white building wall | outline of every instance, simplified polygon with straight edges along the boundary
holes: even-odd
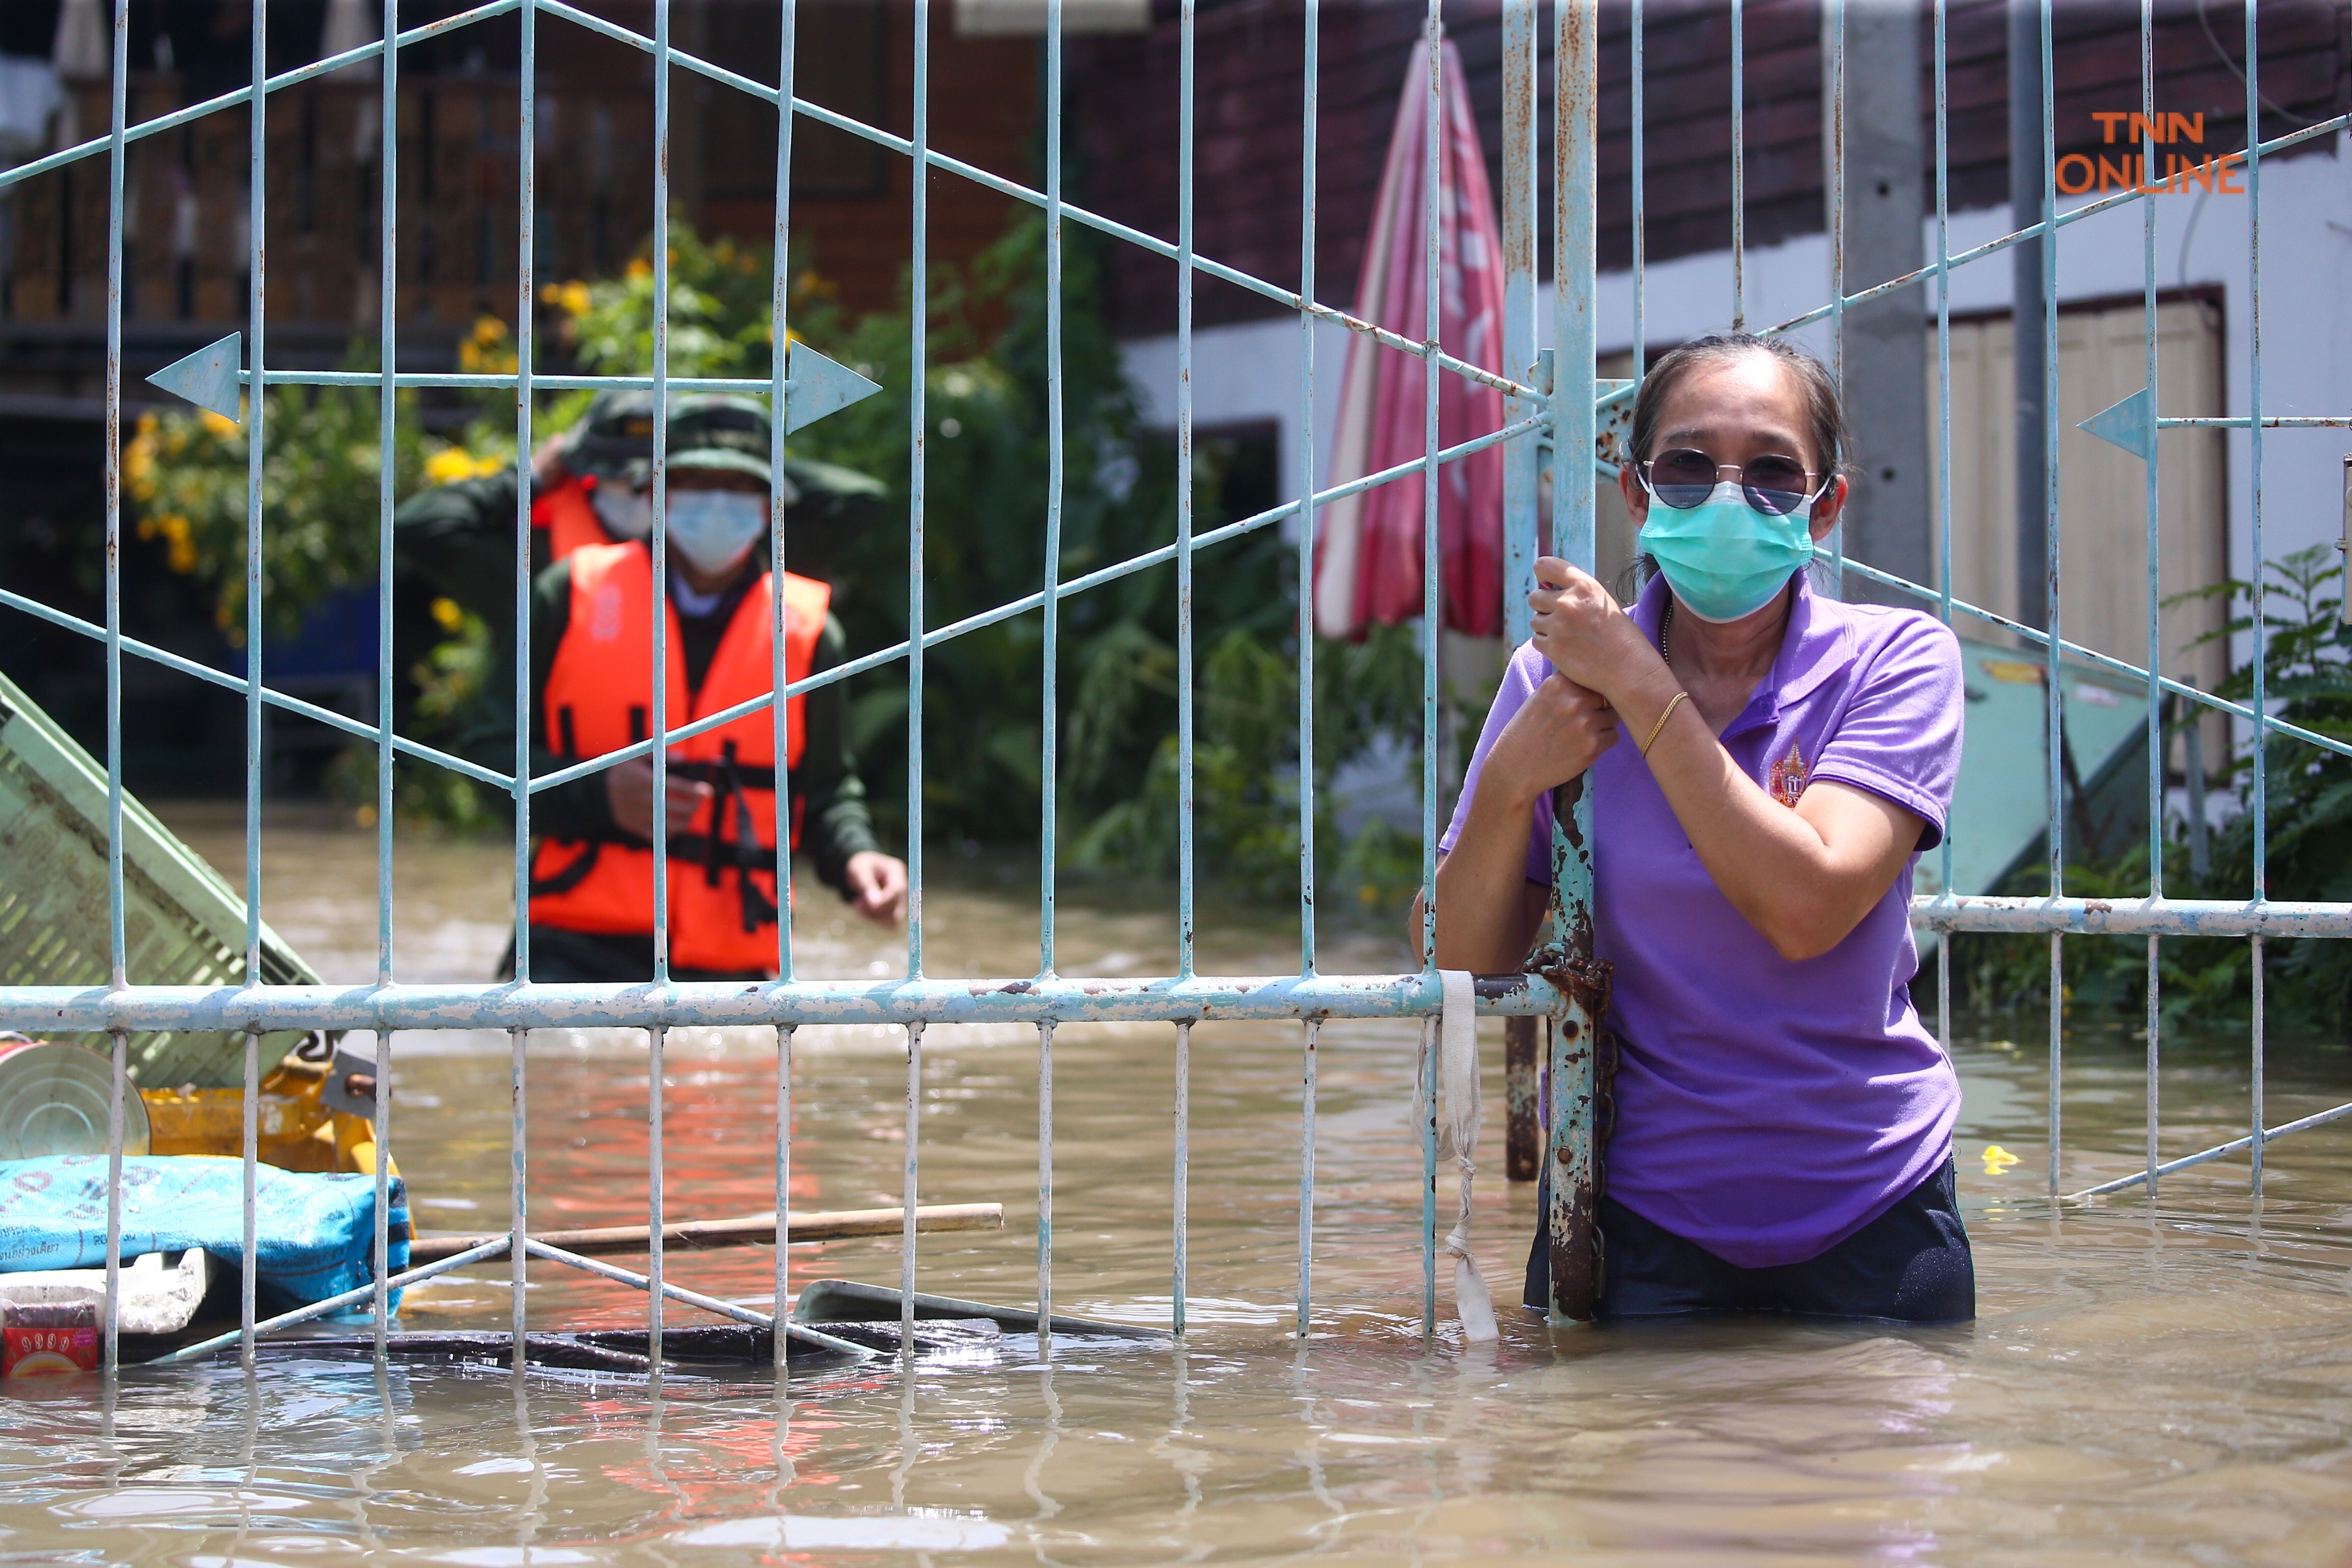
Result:
[[[2352,415],[2352,138],[2340,133],[2329,152],[2271,162],[2262,174],[2263,405],[2265,414]],[[2244,415],[2251,398],[2251,197],[2198,192],[2155,197],[2158,289],[2218,288],[2224,300],[2229,412]],[[1293,320],[1205,328],[1193,335],[1195,421],[1203,426],[1267,419],[1280,426],[1286,474],[1297,473],[1301,429],[1301,332]],[[2341,526],[2341,457],[2352,448],[2352,430],[2266,431],[2263,438],[2263,553],[2273,558],[2336,537]],[[2059,231],[2057,273],[2062,301],[2138,296],[2144,281],[2141,205],[2129,205]],[[1729,326],[1732,264],[1728,250],[1679,258],[1646,269],[1646,341],[1665,345]],[[1816,234],[1748,253],[1744,268],[1748,324],[1768,327],[1820,305],[1830,290],[1827,237]],[[1176,345],[1172,335],[1130,341],[1121,351],[1148,418],[1174,424]],[[2230,433],[2230,568],[2242,577],[2252,563],[2251,436]],[[1954,272],[1951,308],[1957,313],[2008,309],[2013,263],[2005,250]],[[1328,482],[1324,471],[1347,334],[1341,328],[1318,327],[1315,425],[1318,482]],[[1606,354],[1632,347],[1633,279],[1621,270],[1599,279],[1600,349]],[[2006,207],[1953,215],[1950,245],[1956,253],[2008,232]],[[1794,334],[1817,353],[1830,349],[1824,323]],[[1539,312],[1539,341],[1549,342],[1549,319]],[[1927,226],[1927,255],[1936,248],[1932,218]],[[2092,198],[2061,198],[2069,208]]]

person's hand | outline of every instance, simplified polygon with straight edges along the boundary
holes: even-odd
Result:
[[[564,433],[558,433],[544,439],[533,453],[530,468],[534,484],[541,489],[551,489],[559,487],[570,476],[562,457],[562,447],[567,437]]]
[[[1616,713],[1597,693],[1556,672],[1546,679],[1507,724],[1484,762],[1480,776],[1481,792],[1491,781],[1513,801],[1531,803],[1547,791],[1584,773],[1620,737]]]
[[[858,914],[879,924],[894,926],[904,922],[908,899],[908,870],[905,863],[897,858],[876,851],[863,851],[851,855],[845,867],[845,885],[850,902]]]
[[[607,799],[615,825],[648,843],[653,837],[653,762],[649,755],[619,763],[605,772]],[[716,794],[711,784],[671,773],[667,777],[667,832],[674,837],[685,834],[697,810]]]
[[[1613,690],[1629,668],[1628,659],[1647,646],[1638,629],[1612,595],[1594,577],[1558,557],[1543,556],[1536,563],[1537,588],[1529,595],[1533,640],[1558,673],[1598,693]]]

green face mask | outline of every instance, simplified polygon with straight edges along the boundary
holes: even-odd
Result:
[[[1685,509],[1668,506],[1654,499],[1637,542],[1655,561],[1679,601],[1698,618],[1717,624],[1739,620],[1765,605],[1815,553],[1806,507],[1784,516],[1761,512],[1748,501],[1738,485],[1724,481],[1700,505]]]

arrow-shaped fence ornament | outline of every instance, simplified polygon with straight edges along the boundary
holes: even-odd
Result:
[[[236,424],[242,424],[241,388],[241,331],[234,332],[170,364],[147,378],[150,383]]]
[[[788,434],[882,390],[878,384],[794,340],[790,344],[787,359],[788,381],[786,430]]]
[[[2150,391],[2145,387],[2080,424],[2078,427],[2147,461],[2154,459],[2157,422]]]
[[[150,384],[236,424],[242,424],[242,384],[249,378],[242,367],[242,332],[236,331],[150,375]],[[880,384],[796,341],[790,343],[787,361],[787,434],[881,391]],[[692,389],[691,377],[673,382],[682,394]]]

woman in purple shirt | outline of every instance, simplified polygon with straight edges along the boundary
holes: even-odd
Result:
[[[1548,903],[1552,787],[1589,771],[1594,795],[1595,951],[1614,968],[1609,1026],[1621,1044],[1601,1215],[1606,1317],[1754,1310],[1930,1321],[1973,1316],[1973,1267],[1955,1198],[1950,1140],[1959,1099],[1957,1077],[1908,995],[1917,960],[1906,914],[1915,858],[1941,839],[1959,758],[1963,692],[1957,640],[1928,616],[1816,596],[1803,570],[1845,500],[1843,427],[1833,384],[1819,363],[1781,342],[1740,334],[1704,339],[1664,355],[1643,383],[1621,485],[1654,575],[1628,612],[1593,578],[1555,557],[1538,563],[1533,637],[1509,662],[1447,836],[1438,882],[1438,964],[1490,973],[1521,968]],[[1529,1263],[1528,1304],[1546,1300],[1541,1237]]]

